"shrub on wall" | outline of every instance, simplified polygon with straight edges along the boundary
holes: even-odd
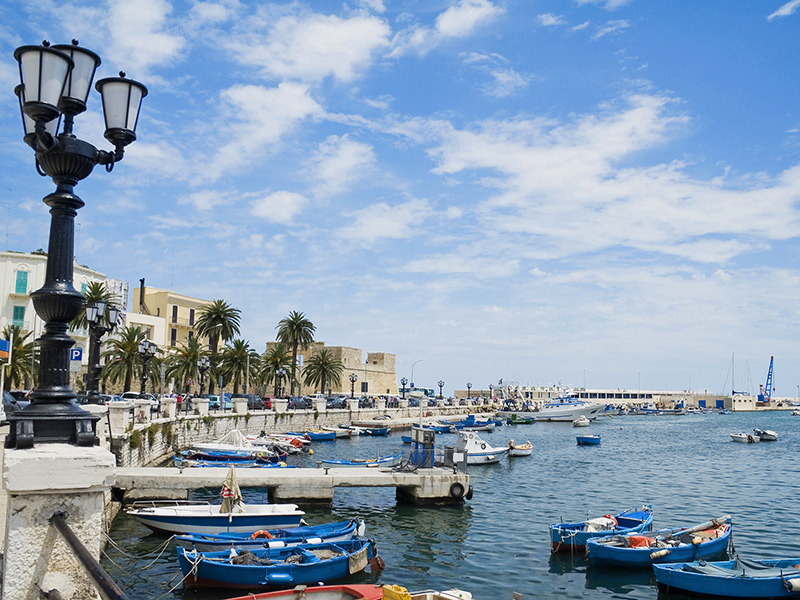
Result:
[[[141,430],[135,430],[131,432],[129,440],[129,444],[131,449],[141,448],[142,444],[142,435]]]

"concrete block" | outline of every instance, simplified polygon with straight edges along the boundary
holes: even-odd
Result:
[[[239,414],[246,414],[248,410],[247,403],[247,398],[240,398],[236,397],[232,399],[232,405],[234,413]]]
[[[288,411],[288,399],[279,399],[277,398],[272,401],[273,408],[276,414],[286,414]]]
[[[134,422],[138,424],[148,424],[151,420],[151,409],[152,407],[150,401],[146,400],[138,400],[134,400]]]
[[[176,415],[177,405],[177,399],[169,397],[163,397],[159,399],[160,407],[159,412],[162,417],[170,419],[174,419]]]
[[[133,402],[124,402],[111,402],[108,406],[110,422],[111,436],[114,437],[120,436],[127,431],[132,419]]]
[[[194,407],[197,415],[202,416],[208,415],[209,411],[209,398],[195,398],[191,401]]]

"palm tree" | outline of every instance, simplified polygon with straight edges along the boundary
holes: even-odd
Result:
[[[319,352],[315,353],[308,361],[303,369],[305,384],[315,386],[318,384],[322,394],[325,394],[326,387],[326,383],[337,386],[341,385],[341,374],[344,370],[344,366],[341,360],[335,357],[329,349],[324,348]]]
[[[255,351],[251,349],[246,341],[239,339],[234,339],[231,345],[225,347],[221,353],[220,364],[219,368],[226,382],[233,382],[233,396],[238,395],[239,388],[239,384],[246,379],[246,375],[251,362],[256,368],[259,356]]]
[[[293,396],[297,379],[296,372],[298,347],[306,347],[313,342],[313,335],[315,331],[315,327],[311,321],[307,319],[302,312],[292,311],[288,316],[280,321],[277,327],[279,341],[289,345],[292,349],[291,380],[291,395]]]
[[[79,313],[70,324],[72,331],[88,328],[89,324],[87,319],[85,307],[94,304],[100,301],[106,302],[106,313],[101,316],[101,325],[108,325],[108,310],[117,299],[115,295],[107,289],[104,283],[93,281],[88,283],[84,295],[84,302]]]
[[[185,392],[190,392],[190,379],[198,385],[200,382],[200,375],[198,365],[199,360],[208,356],[208,351],[204,349],[202,345],[197,337],[191,337],[186,344],[182,344],[175,350],[176,351],[164,360],[167,367],[167,376],[174,378],[178,387],[182,386]]]
[[[107,340],[106,345],[108,349],[102,355],[107,361],[102,370],[101,375],[103,380],[109,379],[112,383],[124,378],[124,391],[130,391],[132,381],[141,371],[141,358],[139,352],[139,343],[146,339],[146,334],[134,326],[128,326],[119,332],[118,336]]]
[[[31,336],[32,332],[22,333],[21,327],[17,325],[7,325],[2,332],[2,339],[7,340],[13,340],[11,350],[11,363],[7,365],[3,364],[2,368],[5,368],[5,381],[4,388],[9,391],[12,386],[19,388],[27,386],[27,382],[33,380],[32,363],[32,358],[34,350],[34,341],[26,342],[27,338]]]
[[[240,310],[232,307],[223,300],[215,300],[199,308],[199,315],[195,325],[198,335],[205,335],[209,341],[211,368],[213,374],[216,366],[216,359],[219,340],[227,341],[233,339],[240,331]],[[213,392],[213,376],[209,382],[209,393]]]
[[[278,370],[291,371],[292,357],[285,345],[281,343],[275,343],[269,347],[260,359],[259,382],[265,386],[274,382],[274,396],[278,396],[281,379],[278,374]]]

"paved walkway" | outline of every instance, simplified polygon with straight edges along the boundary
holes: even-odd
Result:
[[[0,553],[4,552],[5,535],[7,515],[7,494],[5,488],[4,479],[0,474]],[[5,439],[9,429],[7,424],[0,427],[0,465],[3,465],[4,455],[4,447]]]

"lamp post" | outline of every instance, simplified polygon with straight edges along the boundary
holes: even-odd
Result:
[[[439,392],[439,398],[442,399],[443,397],[442,389],[445,383],[443,380],[439,380],[438,382]]]
[[[204,381],[206,373],[210,367],[210,360],[204,356],[198,360],[197,365],[200,375],[200,396],[202,396],[204,392]]]
[[[21,46],[13,53],[19,64],[21,84],[15,89],[21,109],[25,142],[35,151],[37,172],[54,180],[56,190],[42,199],[50,208],[51,220],[45,281],[43,287],[31,294],[36,313],[45,321],[45,332],[38,340],[40,351],[40,385],[31,395],[31,405],[9,417],[11,424],[5,447],[21,449],[33,447],[35,443],[68,443],[80,446],[97,445],[96,426],[99,416],[88,413],[74,403],[75,393],[71,388],[69,378],[70,349],[75,342],[68,334],[69,323],[80,311],[84,298],[73,286],[74,219],[84,203],[73,191],[78,182],[88,176],[96,165],[104,165],[108,172],[123,158],[124,148],[136,139],[135,131],[142,99],[147,93],[145,86],[123,76],[101,79],[95,86],[102,96],[105,119],[105,138],[115,146],[112,152],[100,150],[73,135],[74,117],[84,111],[95,72],[101,61],[97,54],[81,47],[75,39],[71,45],[50,46],[46,41],[40,46]],[[57,132],[63,116],[62,133]]]
[[[100,364],[100,343],[102,336],[114,329],[117,323],[120,313],[120,309],[113,305],[109,308],[106,316],[106,301],[99,300],[94,304],[86,307],[86,315],[89,326],[89,392],[87,398],[87,404],[103,404],[99,391],[99,379],[102,368]],[[107,326],[103,325],[103,321],[108,322]]]
[[[158,349],[156,344],[153,343],[148,340],[144,340],[138,344],[138,352],[142,361],[142,368],[141,381],[140,394],[144,394],[145,392],[147,373],[147,364],[155,355]]]
[[[493,391],[494,387],[493,384],[489,384],[490,398],[491,400],[493,397]]]
[[[354,387],[355,383],[358,378],[356,374],[355,373],[351,373],[349,377],[349,379],[351,383],[351,394],[350,398],[354,400]]]
[[[415,387],[414,378],[414,369],[415,365],[419,363],[424,361],[424,359],[420,359],[416,361],[415,360],[412,364],[411,371],[411,388]]]
[[[286,373],[286,369],[281,367],[276,370],[277,381],[276,390],[276,397],[282,397],[282,384],[283,378]]]
[[[402,388],[402,398],[405,399],[406,386],[408,382],[408,378],[403,377],[400,381]]]
[[[468,400],[470,397],[470,393],[472,385],[471,382],[467,382],[466,387],[467,385],[468,391]]]

